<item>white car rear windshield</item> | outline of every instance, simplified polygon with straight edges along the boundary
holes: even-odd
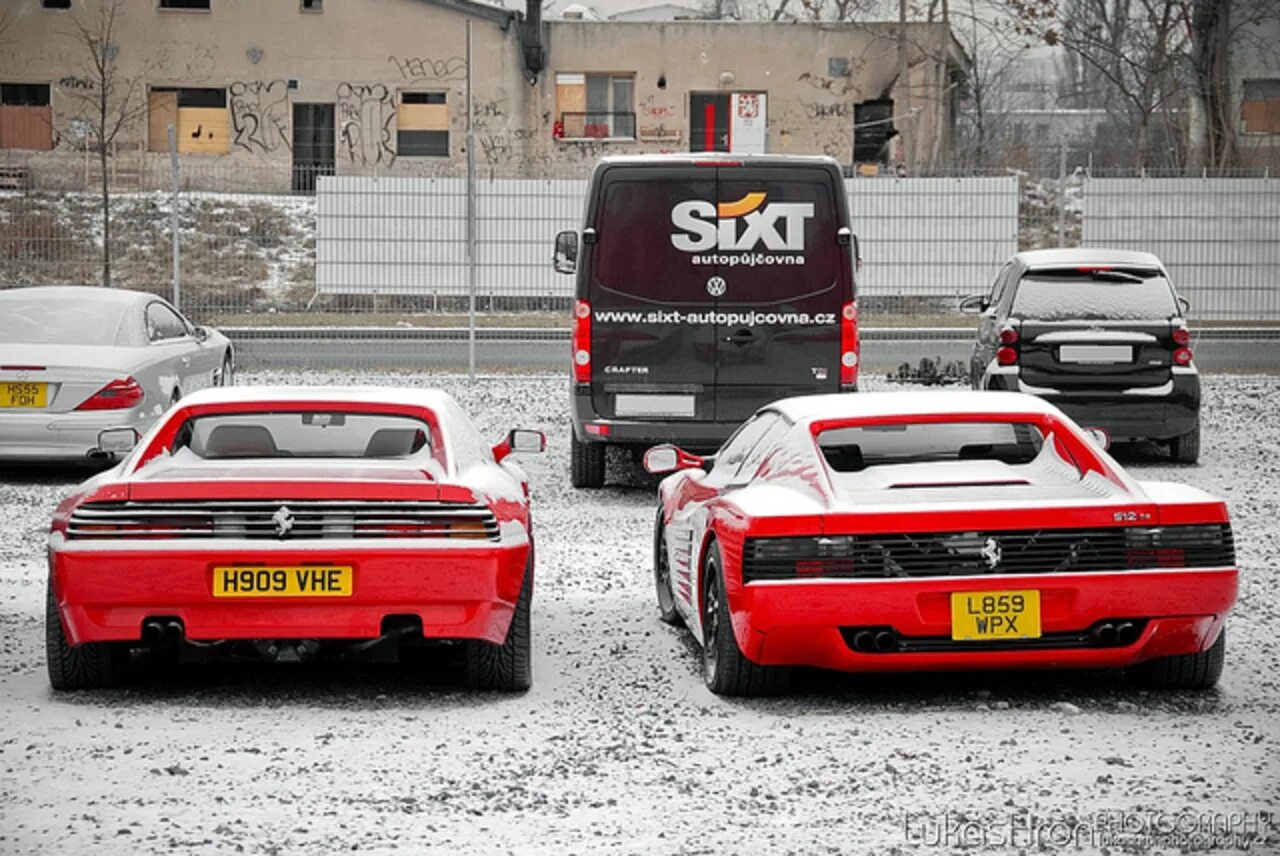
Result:
[[[411,417],[335,411],[331,412],[308,412],[225,414],[194,417],[185,423],[175,439],[174,451],[184,448],[205,459],[289,458],[337,458],[400,459],[431,455],[431,430],[425,422]]]
[[[56,301],[47,297],[40,299],[11,297],[4,301],[0,316],[0,343],[110,346],[119,344],[119,333],[128,305],[114,301],[88,301],[78,302]]]

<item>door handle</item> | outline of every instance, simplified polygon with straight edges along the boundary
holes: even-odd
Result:
[[[743,328],[728,336],[723,337],[723,342],[734,344],[740,346],[744,346],[754,341],[754,335],[749,329]]]

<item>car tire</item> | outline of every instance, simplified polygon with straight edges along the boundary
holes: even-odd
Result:
[[[223,359],[219,375],[219,386],[229,386],[233,385],[234,379],[234,365],[231,352],[228,350]]]
[[[1132,668],[1131,672],[1137,683],[1153,689],[1170,690],[1206,690],[1215,686],[1219,681],[1225,663],[1225,625],[1214,644],[1207,650],[1190,654],[1169,656],[1151,660]]]
[[[671,587],[669,558],[665,538],[663,519],[663,510],[660,506],[657,512],[654,531],[654,572],[657,603],[660,619],[666,624],[675,625],[680,624],[680,616],[676,609],[674,596]]]
[[[87,643],[72,647],[67,640],[65,630],[50,586],[46,596],[46,661],[50,683],[54,690],[73,690],[114,687],[123,682],[128,669],[129,649],[127,643]]]
[[[733,632],[725,591],[721,556],[718,544],[713,543],[708,550],[703,566],[704,591],[703,614],[703,664],[704,680],[708,688],[719,696],[758,697],[776,695],[786,691],[790,682],[790,668],[763,666],[750,660],[741,652]]]
[[[1198,421],[1193,429],[1187,433],[1173,438],[1170,444],[1170,451],[1171,457],[1174,462],[1185,464],[1196,464],[1199,458],[1200,450],[1200,426]]]
[[[522,585],[505,641],[500,646],[484,640],[467,640],[465,651],[466,684],[472,689],[509,692],[521,692],[529,689],[532,682],[532,646],[531,607],[533,579],[533,552],[531,547]]]
[[[571,480],[574,488],[598,488],[603,486],[605,478],[606,446],[601,443],[582,443],[571,435]]]

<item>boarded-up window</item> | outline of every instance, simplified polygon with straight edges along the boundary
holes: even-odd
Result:
[[[0,87],[0,149],[15,149],[51,150],[53,146],[52,119],[50,100],[50,85],[43,84],[2,83]]]
[[[1243,83],[1243,97],[1241,115],[1244,133],[1280,134],[1280,79],[1245,79]]]
[[[556,73],[556,136],[564,138],[598,138],[635,139],[634,74]]]
[[[48,9],[70,9],[71,5],[70,0],[42,0],[42,7]]]
[[[400,103],[397,113],[397,156],[423,156],[449,157],[449,118],[446,91],[427,92],[400,92]]]
[[[150,90],[148,109],[148,148],[152,151],[168,151],[167,127],[171,124],[175,125],[177,133],[177,148],[180,153],[224,154],[229,152],[231,138],[229,116],[226,104],[226,90],[221,88],[156,88]]]
[[[159,0],[159,8],[164,9],[201,9],[206,10],[210,9],[210,0]]]

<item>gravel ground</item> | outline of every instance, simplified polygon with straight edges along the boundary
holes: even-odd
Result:
[[[1171,468],[1153,446],[1119,449],[1116,454],[1139,478],[1183,480],[1229,498],[1242,577],[1223,680],[1217,692],[1163,695],[1130,689],[1113,674],[975,674],[867,679],[814,673],[783,700],[738,701],[715,698],[701,684],[696,648],[687,635],[659,623],[652,600],[650,560],[653,483],[621,466],[612,473],[624,485],[585,494],[569,488],[565,381],[558,378],[490,378],[295,373],[243,376],[242,382],[440,384],[455,394],[493,438],[515,425],[548,431],[549,454],[529,459],[540,538],[535,606],[535,687],[522,697],[465,693],[443,671],[420,676],[392,667],[273,666],[191,667],[118,691],[52,695],[43,662],[44,534],[57,498],[84,473],[9,471],[0,476],[0,742],[0,853],[330,853],[339,852],[897,853],[917,850],[1127,852],[1242,849],[1253,834],[1254,852],[1280,853],[1280,648],[1273,643],[1280,616],[1280,376],[1211,376],[1206,384],[1206,452],[1199,468]],[[1095,830],[1098,824],[1137,835],[1109,845]]]

